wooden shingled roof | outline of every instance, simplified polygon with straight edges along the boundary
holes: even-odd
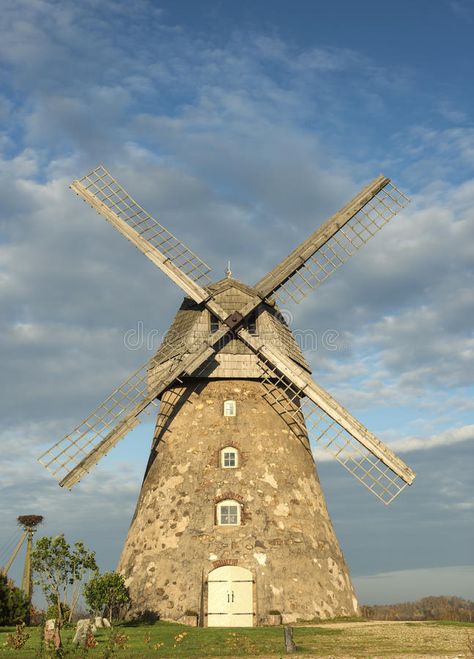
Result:
[[[201,344],[210,335],[210,317],[209,313],[202,304],[197,304],[189,298],[185,298],[172,323],[154,359],[156,367],[170,360],[175,360],[192,351],[191,346]],[[275,305],[265,303],[261,303],[257,317],[257,332],[269,345],[273,345],[299,365],[310,372],[309,366],[291,331]],[[208,288],[215,296],[217,302],[229,314],[244,307],[247,302],[259,299],[255,289],[229,277],[212,284]],[[220,349],[220,353],[237,355],[242,354],[253,354],[251,350],[239,340],[232,340]]]

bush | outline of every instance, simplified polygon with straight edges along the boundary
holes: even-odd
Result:
[[[21,650],[28,640],[30,636],[25,629],[25,623],[23,622],[16,625],[16,629],[15,633],[8,633],[5,645],[9,648],[17,650]]]
[[[98,575],[92,578],[84,587],[84,597],[91,613],[103,615],[107,611],[110,622],[112,623],[113,613],[120,609],[120,607],[130,601],[128,590],[125,585],[123,576],[115,572],[107,572],[102,575]]]
[[[0,625],[4,626],[16,624],[29,619],[30,604],[26,595],[23,591],[15,587],[5,574],[0,573]]]
[[[134,613],[130,618],[128,624],[136,626],[148,624],[151,625],[155,624],[160,618],[160,616],[158,612],[147,609]]]

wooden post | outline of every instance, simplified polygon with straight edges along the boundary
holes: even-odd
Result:
[[[284,632],[285,648],[287,653],[292,653],[296,651],[296,646],[293,639],[293,628],[288,626],[284,626]]]

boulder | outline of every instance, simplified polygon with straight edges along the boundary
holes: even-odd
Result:
[[[44,641],[46,645],[50,645],[52,643],[56,649],[58,649],[62,646],[59,625],[58,621],[55,619],[50,619],[45,622],[44,629]]]
[[[269,613],[267,617],[267,621],[266,624],[273,626],[277,626],[282,624],[282,615],[279,613]]]
[[[93,634],[96,630],[96,626],[91,623],[90,619],[82,619],[77,621],[76,628],[76,632],[73,640],[73,644],[77,646],[78,645],[85,646],[88,634],[92,633]]]
[[[198,618],[197,614],[193,614],[193,615],[188,614],[183,616],[179,619],[180,624],[181,623],[189,626],[196,627],[198,624]]]
[[[107,618],[102,618],[104,617],[96,616],[94,622],[96,629],[101,628],[109,628],[112,626],[111,625]]]

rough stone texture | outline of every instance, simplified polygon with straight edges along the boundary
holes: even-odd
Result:
[[[198,616],[196,615],[185,615],[178,620],[182,624],[188,625],[189,626],[196,627],[198,622]]]
[[[58,650],[62,644],[59,625],[57,619],[49,619],[45,621],[44,630],[44,634],[43,638],[46,645],[49,646],[51,643]]]
[[[78,645],[85,646],[87,639],[89,633],[94,633],[96,630],[95,625],[93,625],[90,619],[81,619],[77,621],[75,635],[73,639],[73,644]]]
[[[295,436],[283,419],[262,397],[263,387],[260,382],[249,380],[203,380],[190,387],[174,388],[164,394],[153,448],[139,499],[118,568],[125,577],[132,599],[131,615],[154,610],[164,619],[179,620],[188,609],[206,614],[206,577],[218,565],[233,564],[249,569],[255,577],[254,605],[257,624],[266,621],[271,610],[281,611],[285,624],[297,620],[357,614],[357,605],[347,568],[330,521],[307,439]],[[242,502],[242,525],[229,527],[216,525],[215,508],[217,502],[228,497]],[[219,450],[231,445],[239,450],[239,468],[225,470],[219,466]],[[236,400],[236,417],[223,417],[223,401]]]

